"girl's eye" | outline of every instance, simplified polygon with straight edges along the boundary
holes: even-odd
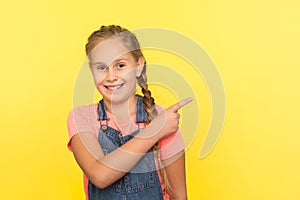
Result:
[[[107,67],[103,65],[99,66],[97,66],[97,69],[101,71],[105,71]]]
[[[123,69],[121,68],[125,67],[125,64],[118,64],[117,67],[119,69]]]

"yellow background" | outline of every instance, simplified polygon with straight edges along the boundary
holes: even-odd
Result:
[[[80,171],[66,145],[68,137],[66,126],[67,113],[72,109],[72,95],[75,79],[84,58],[84,45],[89,34],[103,24],[119,24],[130,29],[145,27],[157,27],[166,28],[180,32],[194,39],[203,47],[214,61],[223,79],[226,94],[227,106],[226,120],[222,134],[216,146],[209,156],[201,160],[197,157],[210,120],[209,102],[207,92],[203,89],[203,121],[197,136],[187,152],[187,178],[189,199],[220,200],[289,199],[300,199],[300,154],[299,141],[300,85],[299,81],[300,51],[300,21],[299,2],[295,0],[260,0],[242,1],[238,0],[218,1],[189,0],[185,1],[136,1],[62,1],[56,0],[20,1],[1,1],[0,18],[1,71],[0,75],[1,101],[1,138],[0,143],[1,157],[0,161],[1,173],[0,199],[42,199],[47,200],[60,199],[69,200],[84,199]]]

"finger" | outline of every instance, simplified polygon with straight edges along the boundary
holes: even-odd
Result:
[[[193,100],[190,96],[189,98],[187,98],[169,107],[169,109],[175,112],[176,112],[181,108],[192,101]]]
[[[187,98],[183,100],[178,103],[180,105],[179,109],[180,108],[191,102],[193,100],[190,96],[189,98]]]
[[[174,118],[178,120],[180,118],[180,114],[179,113],[175,113]]]

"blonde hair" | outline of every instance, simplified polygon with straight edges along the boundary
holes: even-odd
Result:
[[[135,35],[126,29],[120,26],[116,25],[111,25],[107,26],[101,26],[99,30],[94,31],[89,37],[86,46],[86,54],[88,57],[91,52],[100,42],[110,38],[120,38],[125,47],[130,51],[132,55],[137,61],[140,57],[144,57],[142,52],[138,41]],[[145,105],[145,110],[147,113],[147,124],[151,122],[157,115],[157,111],[155,107],[155,99],[151,96],[151,92],[148,88],[146,70],[146,60],[143,69],[140,76],[137,79],[138,84],[142,89],[143,97],[143,101]],[[164,169],[160,160],[159,143],[157,143],[153,146],[153,150],[158,160],[161,176],[162,174],[163,181],[166,189],[171,190],[170,185],[168,181],[166,173]]]

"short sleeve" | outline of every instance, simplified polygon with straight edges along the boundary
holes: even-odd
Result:
[[[168,136],[163,138],[159,141],[160,147],[160,158],[161,160],[165,160],[171,157],[184,150],[185,149],[185,145],[183,141],[183,139],[180,133],[179,128],[175,133],[171,134]],[[160,106],[156,106],[158,113],[159,113],[165,109]]]
[[[74,108],[70,113],[69,113],[67,122],[68,128],[69,138],[67,146],[70,151],[72,151],[72,149],[70,143],[71,140],[73,136],[81,132],[89,132],[93,133],[94,131],[93,122],[92,124],[91,118],[91,114],[93,118],[94,113],[93,110],[93,106],[82,106]]]
[[[171,157],[184,150],[185,148],[185,146],[181,135],[179,129],[178,131],[164,138],[159,141],[160,147],[160,156],[161,160],[165,160]]]

